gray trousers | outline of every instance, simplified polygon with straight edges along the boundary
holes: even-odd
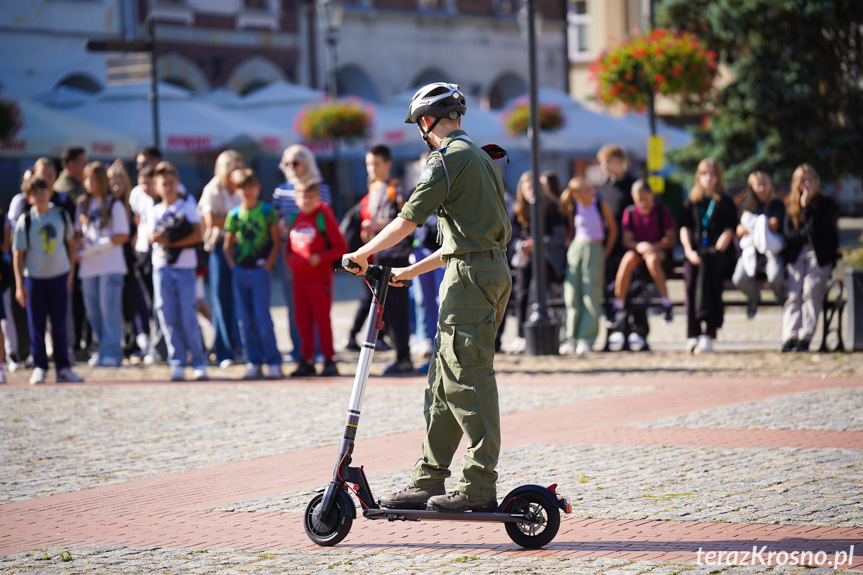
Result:
[[[767,281],[775,295],[777,301],[781,303],[785,301],[786,295],[786,288],[785,273],[781,256],[769,253],[764,256],[766,258],[765,273],[767,277]],[[761,287],[756,278],[747,274],[744,268],[744,257],[738,259],[733,275],[732,280],[736,288],[746,295],[748,300],[758,302],[760,298],[760,291]]]
[[[814,335],[822,309],[824,295],[832,270],[832,266],[819,266],[815,253],[811,248],[805,248],[795,262],[787,264],[786,268],[788,276],[787,283],[788,293],[783,312],[783,342],[792,339],[810,341]]]

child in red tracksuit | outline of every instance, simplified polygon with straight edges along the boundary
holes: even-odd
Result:
[[[338,371],[335,363],[330,312],[332,304],[333,262],[339,260],[347,250],[347,245],[339,230],[338,224],[330,208],[320,201],[319,180],[308,179],[294,186],[297,194],[295,199],[299,212],[289,220],[289,230],[287,260],[294,276],[294,312],[301,339],[300,346],[301,362],[290,377],[303,377],[317,375],[314,365],[315,343],[314,334],[317,327],[320,348],[325,360],[320,376],[338,376]]]

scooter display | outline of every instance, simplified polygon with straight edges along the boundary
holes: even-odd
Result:
[[[363,509],[363,517],[373,520],[404,521],[432,520],[504,523],[507,534],[517,544],[526,548],[540,548],[552,541],[560,527],[560,511],[571,514],[571,506],[568,500],[555,494],[556,484],[548,487],[525,485],[516,488],[506,495],[494,512],[477,511],[451,512],[381,508],[373,496],[363,468],[351,465],[362,404],[378,334],[383,325],[383,315],[392,269],[370,264],[364,277],[374,296],[370,307],[367,325],[356,372],[344,430],[332,479],[324,489],[313,497],[305,509],[303,522],[306,534],[315,543],[322,546],[336,545],[347,536],[357,515],[355,506],[349,492],[353,492]],[[343,268],[358,269],[356,264],[346,258],[342,262]]]

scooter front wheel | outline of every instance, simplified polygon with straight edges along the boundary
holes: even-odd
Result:
[[[346,537],[352,526],[353,518],[342,497],[336,497],[331,511],[325,518],[317,519],[316,516],[322,504],[324,493],[315,496],[309,503],[304,514],[304,528],[307,535],[315,544],[322,546],[332,546],[340,542]]]
[[[519,494],[516,500],[512,502],[511,513],[523,513],[531,522],[525,522],[505,523],[507,533],[514,543],[526,548],[540,548],[553,540],[559,530],[560,522],[560,511],[541,495],[529,492],[524,492]]]

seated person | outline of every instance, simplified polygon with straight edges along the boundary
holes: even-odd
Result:
[[[661,298],[665,321],[670,322],[673,318],[672,306],[668,296],[664,264],[670,256],[669,252],[674,245],[675,225],[670,209],[657,199],[645,180],[637,180],[632,187],[633,205],[626,208],[622,218],[622,244],[626,250],[616,275],[613,300],[614,318],[609,330],[618,331],[626,318],[625,301],[635,270],[643,265],[647,268]]]

